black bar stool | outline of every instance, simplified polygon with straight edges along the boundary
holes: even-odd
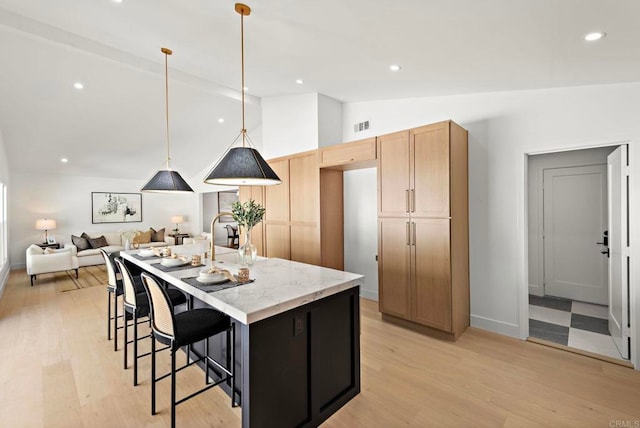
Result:
[[[149,299],[139,276],[134,277],[122,259],[118,257],[114,260],[122,278],[124,294],[123,297],[123,303],[124,323],[125,327],[124,332],[125,343],[124,350],[124,369],[128,369],[128,345],[133,343],[133,384],[137,387],[138,359],[151,354],[151,352],[139,355],[138,352],[138,341],[151,337],[151,334],[142,337],[138,337],[138,324],[146,322],[146,320],[138,321],[138,318],[143,318],[148,317],[150,311],[149,304]],[[186,303],[186,298],[184,294],[178,290],[172,288],[167,290],[167,294],[173,307]],[[133,330],[134,337],[132,341],[128,341],[128,326],[133,326]],[[133,320],[132,325],[128,322],[131,317]]]
[[[151,349],[152,358],[151,375],[152,388],[151,393],[151,412],[154,416],[156,412],[156,382],[170,376],[171,380],[171,426],[175,428],[175,406],[209,389],[222,383],[231,381],[231,406],[235,406],[234,394],[235,388],[234,366],[235,356],[235,325],[229,317],[214,309],[204,308],[193,309],[175,314],[172,309],[170,300],[165,289],[149,274],[144,271],[141,275],[143,284],[147,292],[151,309],[151,320],[153,336],[159,342],[169,346],[171,354],[171,372],[156,378],[156,345],[153,339]],[[177,372],[201,361],[205,361],[205,387],[181,399],[176,401],[176,390],[175,385]],[[232,345],[227,349],[227,367],[216,361],[208,355],[208,338],[223,332],[226,332],[227,343]],[[182,346],[188,346],[203,340],[205,341],[205,352],[203,357],[187,363],[183,367],[176,368],[175,353]],[[211,363],[227,375],[212,383],[209,380],[209,371]]]
[[[114,253],[111,255],[101,248],[98,249],[102,255],[106,265],[108,280],[107,286],[108,308],[108,315],[107,319],[108,327],[108,340],[111,340],[112,323],[113,323],[114,345],[114,351],[117,351],[117,330],[123,326],[117,327],[117,320],[123,316],[118,314],[118,297],[123,295],[123,288],[122,279],[117,274],[112,257],[116,257]],[[111,310],[112,306],[111,299],[113,296],[113,316]]]

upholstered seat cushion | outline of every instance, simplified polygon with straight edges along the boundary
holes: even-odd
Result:
[[[78,257],[82,257],[94,255],[100,255],[100,249],[104,250],[105,251],[109,254],[119,251],[123,250],[123,246],[113,245],[109,245],[102,247],[99,249],[87,249],[80,251],[79,249],[77,253]]]
[[[174,327],[174,349],[189,344],[197,342],[221,332],[230,327],[230,318],[215,309],[199,308],[175,314],[174,318],[175,322]]]

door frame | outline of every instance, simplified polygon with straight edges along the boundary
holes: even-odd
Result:
[[[634,255],[634,249],[640,246],[635,242],[640,242],[640,227],[632,220],[639,215],[634,198],[635,194],[640,191],[640,177],[638,177],[638,170],[640,162],[636,148],[632,140],[613,141],[609,140],[575,145],[568,144],[555,146],[548,149],[525,149],[522,153],[521,161],[523,166],[520,186],[521,192],[519,196],[520,202],[518,210],[520,219],[519,238],[521,252],[520,257],[520,277],[518,287],[518,307],[519,335],[520,339],[525,340],[529,337],[529,305],[528,298],[529,292],[528,251],[528,156],[602,147],[620,146],[624,144],[628,145],[629,169],[630,176],[629,193],[629,226],[631,259],[630,264],[629,294],[630,312],[631,362],[636,370],[640,370],[640,330],[638,326],[640,322],[640,288],[636,285],[640,280],[640,264]]]

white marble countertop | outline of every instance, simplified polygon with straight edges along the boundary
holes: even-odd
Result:
[[[153,263],[158,263],[159,259],[141,260],[132,256],[137,250],[120,252],[122,257],[146,270],[176,287],[190,294],[244,324],[249,324],[360,285],[364,285],[364,275],[357,274],[276,258],[260,258],[250,267],[250,277],[255,282],[210,293],[198,289],[180,279],[197,276],[201,270],[211,266],[211,260],[202,261],[207,266],[166,272],[154,267]],[[216,266],[226,269],[236,275],[238,268],[236,250],[223,247],[216,247]],[[189,246],[172,246],[172,252],[191,258]]]

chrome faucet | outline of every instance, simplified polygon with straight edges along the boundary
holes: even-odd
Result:
[[[211,222],[211,261],[214,262],[215,260],[215,245],[214,240],[215,236],[214,229],[214,223],[222,216],[232,216],[233,214],[229,212],[221,212],[213,218]]]

